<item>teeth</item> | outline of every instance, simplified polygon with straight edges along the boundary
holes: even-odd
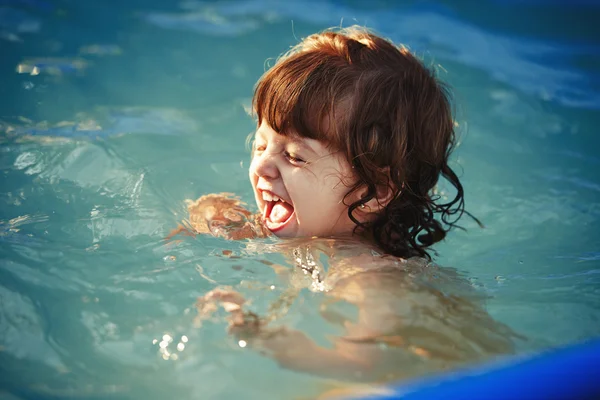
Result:
[[[266,192],[263,191],[262,194],[263,200],[268,201],[272,201],[273,199],[270,193]]]
[[[263,190],[262,195],[263,200],[270,202],[272,201],[275,202],[280,201],[285,202],[285,201],[277,196],[265,191],[264,192]]]

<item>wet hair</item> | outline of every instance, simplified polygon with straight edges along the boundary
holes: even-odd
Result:
[[[319,140],[344,154],[358,179],[349,189],[347,196],[362,188],[367,188],[367,195],[349,205],[348,213],[357,230],[369,237],[387,253],[401,257],[418,256],[430,258],[427,247],[443,239],[464,213],[464,194],[462,184],[448,162],[456,141],[450,94],[447,86],[437,78],[434,70],[428,68],[404,47],[399,47],[363,28],[353,27],[335,31],[329,30],[307,37],[285,54],[261,78],[254,89],[253,106],[259,125],[264,121],[279,134],[299,136]],[[356,208],[390,190],[391,199],[376,217],[368,221],[359,221],[354,214]],[[446,202],[434,191],[441,175],[456,189],[454,198]]]

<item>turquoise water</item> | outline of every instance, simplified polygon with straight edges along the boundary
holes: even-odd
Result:
[[[184,201],[207,193],[234,192],[251,205],[253,198],[247,175],[249,154],[244,141],[255,125],[247,113],[253,86],[266,63],[308,34],[333,25],[363,24],[407,46],[429,62],[440,65],[440,74],[455,88],[462,139],[454,158],[465,186],[467,209],[483,221],[485,230],[465,219],[466,232],[456,231],[436,249],[442,276],[453,269],[486,299],[488,314],[527,339],[514,341],[519,353],[585,340],[600,334],[600,167],[598,126],[600,115],[600,10],[589,3],[487,1],[474,8],[470,2],[372,2],[346,1],[302,2],[254,1],[214,2],[0,0],[0,130],[2,181],[0,200],[0,394],[8,399],[59,398],[302,398],[336,386],[329,381],[279,368],[272,360],[240,347],[227,333],[223,318],[197,326],[196,299],[218,285],[233,285],[254,301],[252,309],[261,314],[286,287],[262,259],[280,262],[291,271],[294,266],[284,259],[285,247],[269,247],[272,241],[234,242],[203,236],[169,244],[162,239],[188,215]],[[322,294],[304,290],[283,320],[319,336],[337,331],[319,320],[314,308]],[[173,338],[166,351],[160,347],[164,334]],[[231,251],[240,258],[223,257],[223,251]]]

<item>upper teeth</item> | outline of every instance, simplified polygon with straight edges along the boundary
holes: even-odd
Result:
[[[263,200],[268,201],[283,201],[283,200],[279,198],[279,197],[268,192],[263,191],[262,194]]]

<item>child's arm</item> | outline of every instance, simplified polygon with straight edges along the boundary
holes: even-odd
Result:
[[[250,345],[274,359],[280,366],[292,370],[313,374],[324,377],[342,378],[361,378],[369,376],[375,360],[371,357],[364,357],[365,353],[348,351],[357,345],[346,346],[338,338],[332,348],[326,348],[318,345],[302,331],[283,328],[266,329],[248,341]]]
[[[198,300],[197,304],[201,319],[207,319],[221,305],[229,314],[229,332],[246,345],[272,358],[283,367],[302,372],[338,378],[368,374],[372,361],[367,358],[360,358],[358,352],[351,352],[341,343],[330,349],[318,345],[303,332],[282,327],[270,327],[255,314],[243,309],[245,301],[242,295],[230,288],[219,288],[211,291]]]
[[[272,327],[263,319],[250,312],[244,310],[245,300],[240,294],[230,289],[215,289],[199,300],[199,309],[215,309],[221,304],[230,314],[228,330],[247,345],[272,358],[285,368],[327,377],[366,380],[386,379],[391,372],[395,379],[412,375],[426,363],[431,363],[431,368],[473,361],[494,355],[513,352],[512,338],[516,337],[507,327],[492,320],[482,307],[467,300],[448,295],[423,285],[412,284],[405,274],[394,273],[365,273],[341,281],[328,295],[354,304],[358,310],[358,318],[352,323],[341,316],[333,319],[342,323],[346,331],[343,336],[333,338],[331,348],[320,346],[301,331],[280,327]]]

